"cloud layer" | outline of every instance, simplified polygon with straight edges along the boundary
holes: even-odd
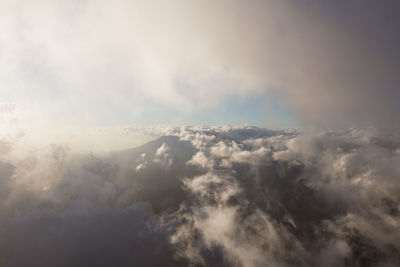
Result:
[[[266,91],[276,90],[302,121],[324,124],[334,122],[398,122],[398,113],[399,55],[397,51],[400,41],[397,32],[399,5],[397,1],[311,1],[179,1],[79,1],[29,1],[19,0],[1,2],[1,74],[2,98],[13,101],[29,110],[28,116],[50,120],[72,121],[79,114],[79,120],[100,122],[131,119],[142,122],[148,111],[157,112],[159,106],[167,106],[182,111],[191,111],[219,105],[229,96],[263,95]]]

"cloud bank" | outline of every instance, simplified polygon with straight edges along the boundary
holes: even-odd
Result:
[[[29,1],[20,0],[1,2],[1,75],[2,98],[15,102],[30,111],[26,116],[38,119],[72,121],[79,115],[79,121],[100,122],[130,119],[141,121],[148,111],[156,113],[160,105],[179,110],[191,111],[219,105],[229,96],[262,96],[267,91],[276,91],[295,112],[300,121],[321,124],[351,122],[377,123],[383,121],[389,123],[398,122],[399,76],[399,55],[397,48],[400,43],[397,28],[400,10],[398,1],[300,1],[181,1],[90,1]]]

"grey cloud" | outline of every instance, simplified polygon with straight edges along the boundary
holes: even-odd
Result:
[[[145,99],[186,110],[218,105],[226,96],[262,94],[267,90],[276,90],[305,122],[324,124],[350,122],[379,123],[398,122],[399,75],[397,74],[399,58],[397,48],[400,42],[397,32],[399,6],[397,1],[316,1],[179,1],[118,1],[111,3],[104,1],[40,1],[34,4],[22,1],[2,1],[2,29],[4,58],[0,67],[5,75],[2,80],[2,86],[21,95],[27,95],[28,90],[35,90],[45,108],[63,112],[62,105],[68,103],[80,108],[83,103],[95,107],[94,103],[107,103],[117,107],[128,105],[139,113],[143,105],[133,105],[125,99]],[[57,89],[63,100],[56,108],[52,103],[52,91]],[[83,101],[70,101],[76,94],[80,94]],[[17,99],[26,105],[28,99]],[[110,99],[117,99],[116,103],[110,103]]]

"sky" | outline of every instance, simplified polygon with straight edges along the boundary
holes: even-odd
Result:
[[[3,0],[0,5],[0,101],[4,106],[13,105],[18,114],[19,125],[27,131],[36,131],[38,135],[67,128],[117,127],[123,125],[157,125],[161,124],[180,125],[253,125],[272,128],[307,126],[327,127],[346,125],[391,125],[399,123],[399,52],[400,38],[398,29],[400,7],[398,1],[341,1],[239,0],[198,1],[164,0],[136,1],[121,0],[111,1],[69,1],[65,0],[49,1]]]
[[[35,266],[201,266],[286,267],[290,266],[365,267],[400,266],[400,55],[400,0],[111,0],[0,0],[0,265],[6,267]]]

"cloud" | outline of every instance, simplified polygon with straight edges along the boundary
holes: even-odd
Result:
[[[187,162],[187,164],[196,166],[195,165],[199,166],[203,168],[213,168],[214,164],[213,160],[211,160],[205,156],[203,152],[199,151],[193,156],[191,160]]]
[[[173,159],[170,154],[170,147],[163,143],[156,151],[156,156],[154,160],[154,162],[158,162],[164,164],[168,165],[166,166],[171,166],[173,163]]]
[[[162,146],[157,149],[156,154],[156,155],[162,157],[160,156],[164,156],[167,155],[170,149],[169,148],[164,142],[162,145]]]
[[[55,144],[21,155],[4,154],[0,160],[0,247],[0,264],[6,266],[22,266],[33,263],[43,266],[64,266],[103,263],[109,265],[188,266],[192,265],[251,266],[397,266],[400,261],[399,211],[400,137],[397,129],[359,128],[330,131],[308,132],[292,129],[277,131],[245,126],[241,127],[161,127],[167,135],[137,148],[104,155],[87,154],[73,155],[67,146]],[[164,156],[174,160],[169,164],[160,163]],[[140,164],[146,165],[138,171]]]
[[[188,111],[221,105],[227,96],[260,96],[271,90],[277,91],[296,112],[297,117],[307,122],[324,124],[334,122],[398,122],[398,76],[396,71],[399,67],[397,48],[399,44],[397,29],[399,14],[398,1],[370,2],[360,5],[358,1],[309,1],[299,3],[295,1],[180,1],[101,1],[39,1],[33,4],[28,0],[1,2],[1,37],[2,42],[1,85],[4,90],[2,97],[13,95],[18,103],[30,110],[29,118],[44,116],[51,121],[59,120],[68,121],[77,111],[87,121],[100,120],[99,115],[115,117],[114,109],[120,118],[121,113],[140,119],[151,106],[155,111],[160,104],[182,111]]]
[[[279,226],[274,224],[266,214],[259,210],[248,210],[249,216],[244,216],[240,213],[249,208],[244,199],[241,199],[241,189],[233,177],[225,174],[210,173],[190,179],[184,181],[185,186],[193,194],[194,202],[190,208],[191,212],[187,213],[185,218],[188,224],[192,225],[200,234],[205,246],[212,251],[215,246],[221,247],[225,260],[228,265],[240,266],[284,266],[279,261],[276,254],[283,256],[287,251],[284,243],[286,238],[291,238],[289,233]],[[191,236],[191,232],[187,232],[187,225],[183,224],[178,230],[172,238],[172,243],[181,242],[190,242],[184,250],[189,254],[184,255],[195,262],[203,262],[207,259],[200,259],[197,251],[194,258],[190,258],[193,253],[192,248],[195,244],[190,244]],[[301,246],[294,241],[292,249],[298,257],[303,253]],[[235,205],[230,204],[231,198],[240,198],[239,204]],[[299,263],[303,260],[298,259]]]
[[[257,162],[263,162],[267,163],[268,161],[268,157],[267,157],[269,150],[265,148],[261,148],[255,151],[241,151],[233,154],[232,157],[232,161],[235,162],[250,163],[257,164]]]
[[[146,167],[147,163],[148,163],[146,159],[145,160],[146,156],[146,153],[142,153],[139,158],[138,160],[137,158],[138,165],[136,166],[136,170],[138,171]]]
[[[238,266],[263,266],[266,262],[270,266],[293,266],[292,259],[296,266],[308,266],[314,264],[324,264],[328,266],[365,265],[377,266],[385,261],[390,266],[398,262],[398,237],[395,233],[399,226],[398,193],[398,156],[396,152],[400,143],[397,135],[393,130],[371,129],[350,129],[342,131],[321,132],[312,134],[289,131],[285,135],[267,136],[241,140],[239,136],[235,141],[211,141],[202,148],[202,162],[215,162],[206,174],[184,180],[185,187],[191,196],[180,214],[184,223],[172,237],[172,243],[179,248],[179,255],[188,258],[195,263],[219,261],[215,254],[222,253],[226,264]],[[234,163],[246,163],[253,167],[247,169]],[[270,148],[273,157],[269,158],[264,155]],[[213,136],[218,129],[208,131]],[[219,163],[218,158],[224,158],[224,164]],[[213,255],[203,253],[205,248]],[[389,247],[396,251],[391,253]]]

